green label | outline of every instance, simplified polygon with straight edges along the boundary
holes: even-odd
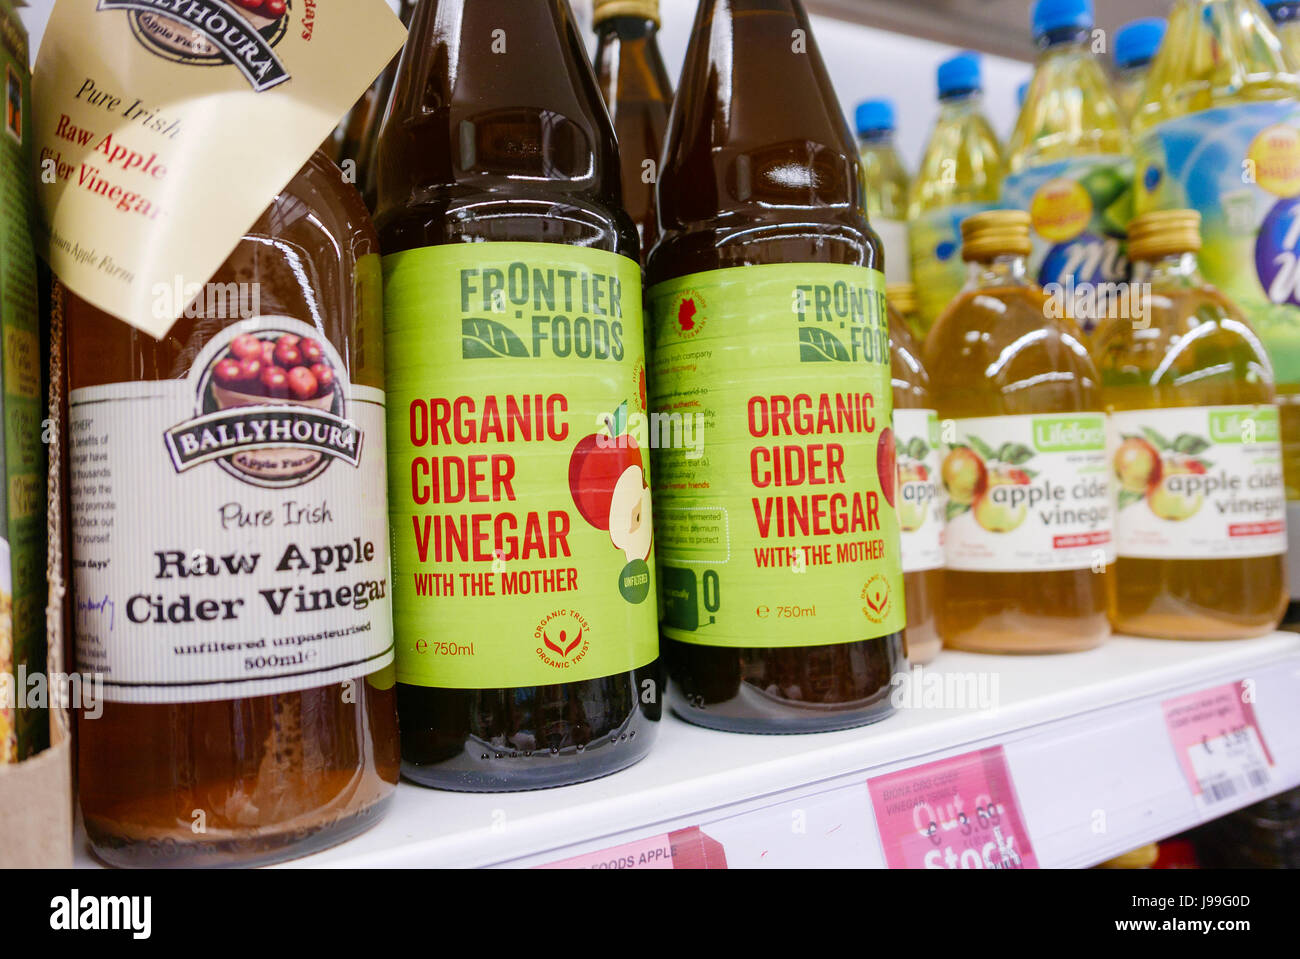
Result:
[[[1034,421],[1033,441],[1036,448],[1043,452],[1069,452],[1102,450],[1105,446],[1105,421],[1102,415],[1051,417],[1036,417]]]
[[[651,429],[656,456],[656,512],[665,635],[684,642],[728,647],[800,647],[859,641],[893,633],[904,627],[904,596],[895,500],[896,476],[891,420],[890,355],[882,273],[845,265],[784,264],[755,266],[690,275],[654,286],[649,297],[653,334]]]
[[[1213,409],[1209,412],[1210,438],[1216,443],[1253,444],[1267,442],[1278,442],[1280,438],[1280,419],[1277,407],[1247,409],[1231,408]]]
[[[654,556],[645,429],[646,397],[640,271],[635,261],[612,253],[555,244],[477,243],[417,249],[384,257],[394,618],[399,683],[450,688],[509,688],[573,682],[614,675],[645,665],[657,656]]]

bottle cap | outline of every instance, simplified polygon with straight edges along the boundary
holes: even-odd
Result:
[[[874,131],[893,131],[895,127],[895,116],[892,102],[884,99],[874,99],[861,102],[857,107],[855,113],[856,128],[859,135]]]
[[[1114,55],[1116,65],[1121,68],[1133,66],[1148,62],[1155,56],[1165,32],[1166,22],[1161,18],[1152,17],[1135,20],[1122,27],[1115,36]]]
[[[886,297],[888,305],[893,307],[898,313],[905,317],[915,314],[917,307],[916,289],[912,283],[903,283],[901,284],[891,284],[886,287]]]
[[[1128,254],[1131,260],[1152,260],[1162,256],[1198,251],[1201,247],[1200,229],[1201,219],[1199,212],[1187,209],[1148,212],[1133,219],[1128,228]]]
[[[971,52],[963,52],[941,63],[937,70],[938,93],[940,98],[981,89],[981,66],[978,54]]]
[[[975,214],[962,221],[962,257],[966,262],[988,260],[1000,255],[1017,255],[1028,256],[1032,249],[1030,234],[1031,219],[1028,213],[1018,210],[992,210]]]
[[[1094,24],[1093,6],[1091,0],[1037,0],[1032,12],[1032,33],[1036,40],[1056,30],[1073,27],[1090,31]]]
[[[656,25],[660,24],[659,0],[594,0],[593,25],[615,17],[631,17],[653,21]]]

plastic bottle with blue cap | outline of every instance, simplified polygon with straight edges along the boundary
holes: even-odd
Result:
[[[909,226],[912,272],[917,301],[916,335],[923,337],[935,319],[960,290],[968,274],[960,256],[960,222],[968,216],[996,206],[1003,173],[1002,148],[983,111],[981,67],[979,55],[965,51],[941,63],[937,71],[939,114],[912,186],[909,203]]]
[[[1031,214],[1033,249],[1028,265],[1032,277],[1050,293],[1061,296],[1086,334],[1110,311],[1129,275],[1124,250],[1125,231],[1132,212],[1132,168],[1127,118],[1117,103],[1109,77],[1097,54],[1105,48],[1105,35],[1094,30],[1092,0],[1037,0],[1032,13],[1033,38],[1040,51],[1032,81],[1008,147],[1009,172],[1002,191],[1003,204]]]
[[[910,272],[906,218],[910,178],[896,147],[895,132],[895,114],[892,102],[885,99],[874,99],[861,102],[855,110],[855,122],[858,139],[861,172],[868,218],[884,245],[886,281],[890,284],[904,284],[910,282]]]
[[[1165,40],[1151,65],[1145,96],[1133,119],[1136,212],[1192,208],[1202,216],[1200,265],[1206,280],[1241,308],[1266,349],[1273,368],[1279,407],[1286,496],[1291,614],[1300,612],[1300,379],[1300,75],[1300,65],[1287,54],[1275,24],[1293,20],[1294,4],[1270,4],[1268,11],[1256,0],[1178,0],[1171,10]]]
[[[1138,105],[1143,93],[1151,61],[1158,50],[1166,29],[1166,23],[1163,18],[1149,17],[1132,21],[1120,29],[1115,36],[1114,51],[1116,97],[1125,114],[1131,116]]]
[[[1293,70],[1300,71],[1300,0],[1265,0],[1265,8],[1273,21],[1287,57]]]

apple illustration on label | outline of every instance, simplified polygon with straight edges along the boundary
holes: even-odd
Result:
[[[895,507],[895,492],[898,479],[896,455],[893,430],[887,426],[882,432],[878,440],[877,457],[877,472],[883,495],[891,508]]]
[[[908,463],[900,466],[898,471],[901,500],[898,507],[900,529],[906,532],[915,532],[925,523],[927,497],[923,496],[928,485],[928,471],[924,465],[916,463]]]
[[[1114,457],[1114,472],[1124,490],[1137,494],[1144,494],[1160,481],[1162,471],[1160,454],[1150,442],[1138,437],[1127,437],[1120,445]]]
[[[1180,489],[1186,485],[1179,477],[1205,474],[1205,467],[1194,459],[1182,462],[1168,461],[1163,462],[1161,479],[1147,492],[1149,508],[1156,516],[1169,521],[1180,521],[1192,517],[1203,505],[1203,495],[1198,492],[1189,494]]]
[[[646,560],[650,555],[653,538],[649,489],[647,485],[642,451],[635,439],[624,431],[628,419],[625,402],[612,416],[606,417],[606,430],[582,438],[572,451],[569,467],[569,486],[576,507],[585,520],[595,528],[608,531],[613,546],[622,551],[629,562]]]
[[[984,462],[970,447],[956,446],[947,455],[941,465],[941,477],[949,497],[955,504],[970,505],[984,490],[987,484],[987,472]]]
[[[1030,477],[1023,471],[1016,469],[996,469],[988,473],[986,489],[977,497],[973,511],[977,523],[989,532],[1009,532],[1020,526],[1026,518],[1027,506],[1023,501],[1016,505],[1009,505],[1004,487],[1030,485]]]

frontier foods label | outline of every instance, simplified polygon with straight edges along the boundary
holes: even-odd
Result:
[[[68,287],[87,301],[158,338],[165,333],[260,215],[400,47],[405,32],[382,0],[329,3],[299,0],[58,0],[43,39],[33,83],[37,193],[50,265]],[[179,286],[182,296],[159,296]]]
[[[895,447],[891,425],[890,351],[881,273],[846,265],[781,264],[694,274],[654,286],[649,297],[653,319],[652,422],[660,424],[656,447],[656,531],[660,550],[665,634],[682,642],[731,647],[795,647],[859,641],[894,633],[904,626]]]

